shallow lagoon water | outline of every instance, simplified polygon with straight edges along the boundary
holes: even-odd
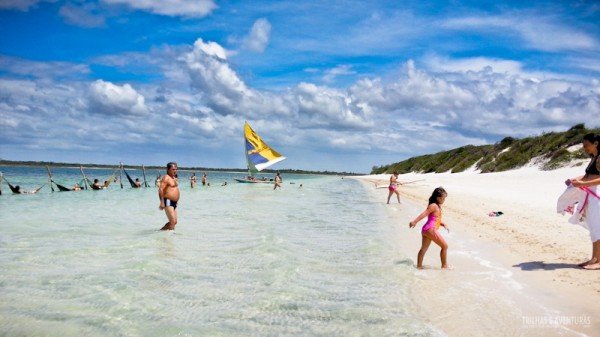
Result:
[[[398,255],[394,240],[393,226],[380,216],[382,204],[373,202],[359,181],[337,177],[284,175],[283,189],[272,191],[272,185],[253,185],[234,183],[234,174],[208,172],[212,187],[189,188],[188,172],[180,172],[181,198],[178,209],[179,221],[175,232],[157,231],[167,220],[160,210],[156,187],[136,189],[113,183],[106,191],[52,192],[47,185],[37,195],[12,195],[4,183],[0,200],[0,335],[17,336],[395,336],[403,335],[428,336],[439,334],[433,326],[416,316],[410,292],[415,280],[414,265],[408,257]],[[12,184],[19,184],[26,189],[33,189],[47,181],[45,169],[4,167],[3,171]],[[79,169],[53,169],[56,181],[70,187],[81,179]],[[112,171],[85,169],[89,178],[108,179]],[[130,171],[131,176],[143,179],[140,171]],[[226,180],[229,186],[220,186]]]

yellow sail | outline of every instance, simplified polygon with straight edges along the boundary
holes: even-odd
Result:
[[[287,159],[270,147],[260,138],[247,122],[245,124],[245,143],[246,155],[249,169],[252,172],[260,171],[268,167],[285,159]]]

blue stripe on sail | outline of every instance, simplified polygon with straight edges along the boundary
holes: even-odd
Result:
[[[258,153],[252,153],[247,155],[250,161],[256,165],[268,162],[269,160]],[[247,152],[256,151],[255,147],[247,140],[246,141],[246,150]]]
[[[268,162],[268,159],[265,158],[259,154],[251,154],[250,153],[249,158],[255,165]]]

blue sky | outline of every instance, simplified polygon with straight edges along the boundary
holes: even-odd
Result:
[[[600,126],[600,5],[595,1],[262,1],[111,0],[0,0],[0,159],[35,160],[105,164],[160,165],[176,160],[181,166],[245,168],[242,134],[245,120],[274,148],[289,158],[273,168],[367,172],[373,167],[461,146],[494,143],[507,136],[522,137],[566,129],[581,122],[592,128]]]

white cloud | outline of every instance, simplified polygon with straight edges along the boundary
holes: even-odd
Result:
[[[195,42],[193,50],[184,54],[181,58],[185,69],[189,73],[193,87],[198,90],[198,94],[211,110],[220,115],[227,115],[231,114],[257,118],[282,118],[295,120],[300,127],[337,128],[365,128],[373,123],[367,116],[368,109],[358,104],[344,92],[308,83],[301,83],[288,91],[278,93],[264,92],[250,89],[226,61],[226,51],[219,45],[213,42],[205,42],[200,39]],[[348,73],[347,68],[341,67],[338,73]]]
[[[169,113],[169,117],[175,120],[182,121],[189,124],[191,126],[196,128],[205,133],[211,133],[215,132],[216,128],[214,120],[208,117],[202,118],[197,117],[192,115],[186,115],[176,112]]]
[[[568,57],[565,61],[568,65],[574,68],[580,68],[586,70],[595,72],[600,74],[600,59],[596,58],[578,57]]]
[[[212,42],[205,43],[202,39],[198,39],[194,44],[193,50],[182,55],[181,60],[192,81],[192,85],[199,90],[201,95],[205,98],[207,104],[216,112],[222,114],[230,114],[239,111],[239,104],[244,100],[252,97],[253,93],[239,77],[226,61],[226,52],[221,46],[216,43]]]
[[[90,28],[95,27],[103,27],[106,25],[104,17],[95,13],[97,5],[93,4],[84,4],[81,6],[76,6],[72,4],[66,4],[61,7],[59,11],[60,16],[64,18],[67,23],[77,26]]]
[[[54,2],[57,0],[0,0],[0,10],[5,9],[13,10],[26,11],[34,7],[39,3],[44,2]]]
[[[599,50],[599,43],[598,39],[587,33],[581,30],[555,22],[550,18],[530,15],[531,13],[523,12],[494,16],[462,17],[449,19],[439,23],[440,27],[452,29],[465,30],[471,31],[475,30],[487,32],[487,34],[502,35],[516,34],[524,41],[524,45],[530,48],[545,51],[591,50]]]
[[[264,51],[269,42],[270,38],[271,29],[271,25],[267,19],[261,18],[256,21],[253,25],[248,36],[244,40],[244,47],[253,51],[261,53]]]
[[[213,0],[142,0],[102,0],[104,3],[117,5],[122,4],[134,9],[149,11],[156,14],[168,16],[179,16],[189,18],[197,18],[209,15],[217,6]]]
[[[527,136],[541,129],[565,129],[598,111],[598,83],[591,85],[572,81],[537,78],[522,72],[520,63],[509,60],[474,58],[463,60],[451,60],[436,56],[428,59],[428,66],[436,72],[418,69],[413,61],[408,61],[397,75],[383,80],[377,77],[361,79],[346,91],[304,82],[282,92],[270,92],[254,90],[248,87],[227,62],[225,50],[217,44],[197,40],[193,51],[184,55],[186,69],[203,100],[214,113],[235,117],[269,121],[265,126],[268,130],[276,120],[307,137],[297,137],[291,134],[286,135],[287,140],[301,142],[315,131],[327,139],[338,139],[329,146],[339,149],[350,149],[354,140],[350,135],[365,138],[371,150],[394,151],[387,143],[397,133],[402,133],[404,142],[415,143],[410,139],[426,133],[445,134],[450,138],[443,146],[462,146],[467,142],[481,144],[483,140],[500,136]],[[416,149],[426,151],[441,146],[437,140],[424,139]],[[331,74],[342,74],[352,72],[350,67],[337,67]],[[389,132],[379,132],[376,125],[384,125]],[[192,116],[194,123],[199,123],[202,118]],[[472,137],[462,136],[464,132],[476,135]],[[421,125],[418,131],[410,126]],[[578,110],[572,112],[575,102]],[[564,94],[571,87],[572,92]]]
[[[419,109],[423,112],[430,111],[439,118],[448,115],[448,111],[455,109],[461,109],[476,102],[477,98],[473,92],[462,86],[460,81],[455,82],[442,77],[435,76],[417,68],[411,59],[404,66],[404,77],[388,85],[383,89],[384,95],[384,107],[391,109],[405,108],[412,109]]]
[[[298,125],[303,128],[313,128],[344,129],[366,129],[373,126],[373,121],[368,118],[363,111],[345,92],[325,87],[319,87],[313,84],[307,83],[301,83],[293,90],[295,103],[297,107],[298,121]]]
[[[427,67],[421,69],[411,60],[382,77],[364,77],[345,90],[303,81],[282,91],[266,91],[250,87],[228,61],[228,51],[219,44],[200,40],[186,49],[172,49],[162,52],[154,50],[150,56],[128,54],[124,57],[104,57],[104,61],[115,67],[130,67],[132,62],[149,64],[167,74],[174,71],[172,66],[178,64],[177,76],[167,76],[158,83],[136,84],[118,84],[102,80],[66,79],[58,75],[41,79],[30,75],[56,67],[65,72],[80,74],[90,69],[67,63],[47,63],[5,58],[0,67],[27,79],[16,80],[0,79],[1,143],[6,144],[51,149],[70,149],[84,152],[102,147],[113,150],[124,144],[143,145],[160,143],[162,148],[183,142],[201,150],[225,147],[240,140],[243,121],[247,119],[274,147],[290,156],[289,165],[307,169],[306,162],[319,162],[319,155],[334,158],[339,162],[364,155],[363,163],[352,164],[351,170],[366,170],[377,164],[385,164],[407,157],[472,144],[479,145],[507,136],[522,137],[546,131],[564,130],[577,123],[585,122],[590,127],[599,126],[593,122],[600,111],[600,80],[578,81],[548,76],[535,78],[521,71],[519,63],[508,60],[481,58],[454,60],[438,56],[425,57]],[[155,153],[156,145],[139,152],[141,158]],[[354,71],[350,67],[339,66],[336,71],[340,74]],[[160,130],[172,130],[172,136],[162,140]],[[319,143],[319,151],[306,151]],[[30,135],[27,140],[19,136],[24,133]]]
[[[143,96],[138,93],[131,85],[125,84],[121,86],[101,80],[97,80],[90,85],[89,96],[90,111],[96,113],[111,115],[144,115],[148,113],[148,109],[145,104],[145,100]]]
[[[65,62],[51,61],[42,62],[29,60],[7,56],[0,55],[0,70],[4,70],[12,74],[17,75],[28,76],[38,78],[69,78],[87,74],[90,73],[90,69],[88,65]]]
[[[423,61],[427,68],[435,72],[459,72],[476,71],[486,70],[489,66],[489,70],[496,73],[502,73],[517,74],[522,72],[522,64],[516,61],[493,58],[481,57],[474,57],[458,59],[452,59],[430,54],[423,58]]]
[[[351,65],[339,65],[332,69],[330,69],[325,71],[325,75],[323,77],[323,81],[326,83],[330,83],[334,81],[336,77],[346,75],[351,75],[356,74],[356,71],[353,71]]]

